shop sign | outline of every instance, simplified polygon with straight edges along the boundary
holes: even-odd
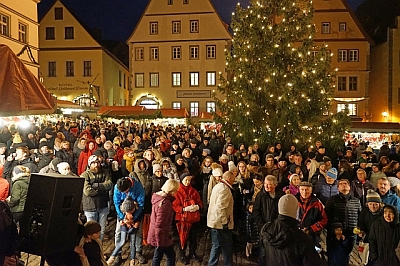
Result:
[[[211,90],[178,90],[177,93],[177,98],[211,98]]]
[[[86,91],[90,88],[87,86],[75,86],[71,83],[61,83],[57,85],[59,86],[54,86],[46,87],[47,90],[52,91],[71,91],[82,90],[86,90]]]

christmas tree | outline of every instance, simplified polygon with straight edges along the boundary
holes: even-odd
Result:
[[[318,45],[313,42],[315,30],[313,22],[313,6],[311,1],[285,0],[250,0],[250,6],[244,9],[238,4],[232,18],[231,26],[233,31],[232,45],[226,55],[227,78],[221,77],[221,83],[218,90],[224,98],[215,98],[221,113],[217,118],[223,125],[223,130],[237,143],[241,142],[251,144],[256,141],[262,144],[272,144],[279,141],[287,146],[293,143],[300,145],[308,145],[317,140],[323,140],[325,145],[338,145],[342,141],[344,132],[349,125],[349,117],[343,113],[333,114],[331,108],[333,98],[335,73],[330,66],[331,55],[325,44]]]

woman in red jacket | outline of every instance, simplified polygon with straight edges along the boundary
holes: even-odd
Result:
[[[80,154],[78,162],[78,166],[77,173],[79,176],[84,172],[85,172],[88,164],[88,160],[90,156],[94,155],[94,153],[97,149],[97,145],[95,141],[95,140],[90,139],[86,144],[86,146],[85,148]]]
[[[180,177],[180,185],[175,197],[173,204],[174,211],[176,212],[175,219],[177,222],[178,232],[181,237],[180,254],[180,260],[185,265],[189,264],[189,260],[193,259],[197,262],[202,262],[202,258],[198,257],[196,254],[197,243],[198,223],[200,220],[200,211],[203,207],[199,192],[191,186],[191,181],[193,176],[187,173],[183,173]],[[186,257],[186,253],[187,241],[183,241],[182,237],[189,239],[189,257]]]

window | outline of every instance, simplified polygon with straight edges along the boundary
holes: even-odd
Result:
[[[322,29],[321,33],[324,34],[329,34],[330,32],[330,23],[328,22],[323,22],[322,25]]]
[[[177,86],[181,86],[181,73],[179,72],[174,72],[176,73],[172,73],[172,86],[179,87]]]
[[[173,0],[168,0],[168,5],[173,5]]]
[[[349,58],[348,58],[349,60],[347,61],[353,62],[357,62],[359,59],[359,50],[349,50]]]
[[[150,60],[158,60],[158,47],[151,47],[150,50]]]
[[[150,34],[153,35],[157,35],[158,33],[158,22],[150,22]]]
[[[338,91],[346,91],[347,89],[346,90],[347,81],[347,77],[343,77],[339,76],[338,79]]]
[[[190,72],[190,86],[199,86],[199,72]]]
[[[314,51],[316,50],[312,51],[311,52],[312,57],[316,57],[319,51]]]
[[[193,117],[197,117],[199,114],[199,102],[190,102],[190,115]]]
[[[179,46],[175,47],[172,47],[172,59],[181,59],[181,47]]]
[[[346,22],[340,22],[339,25],[339,31],[342,32],[346,31]]]
[[[122,74],[120,70],[118,72],[119,76],[118,74],[119,83],[119,87],[123,86],[122,85]]]
[[[27,25],[19,22],[18,26],[19,32],[19,41],[23,43],[26,43],[27,41]]]
[[[124,72],[123,79],[123,86],[125,90],[126,88],[126,75]]]
[[[199,21],[197,20],[191,20],[190,23],[190,32],[193,33],[198,33],[199,31]]]
[[[55,20],[63,20],[63,8],[61,7],[56,7],[55,9],[54,7]]]
[[[9,31],[9,21],[10,21],[8,16],[1,14],[0,15],[0,34],[2,35],[9,36],[10,32]]]
[[[341,62],[346,62],[347,60],[347,50],[338,50],[338,61]]]
[[[206,55],[207,59],[215,59],[216,57],[216,46],[214,45],[209,45],[207,46],[206,47],[207,53]]]
[[[181,22],[179,21],[173,21],[172,24],[172,32],[173,34],[177,34],[181,33]]]
[[[140,48],[135,48],[135,60],[139,61],[140,60],[144,60],[144,48],[142,47],[138,47]]]
[[[181,102],[172,102],[172,105],[173,109],[180,109],[181,107]]]
[[[83,64],[84,73],[82,74],[85,76],[92,76],[91,69],[91,61],[84,61]]]
[[[215,86],[216,84],[216,72],[207,72],[207,86]]]
[[[209,113],[215,112],[216,110],[216,103],[214,102],[207,102],[206,105],[206,111]]]
[[[150,87],[158,87],[159,85],[159,73],[150,73]]]
[[[65,27],[65,39],[74,39],[74,27]]]
[[[73,77],[74,75],[74,61],[66,61],[66,76],[69,77]]]
[[[349,115],[354,116],[358,115],[357,114],[357,104],[347,104],[348,111]],[[337,111],[340,112],[345,110],[346,108],[346,104],[338,104],[337,107]]]
[[[183,4],[189,4],[189,0],[183,0]]]
[[[357,91],[358,83],[358,77],[352,76],[350,77],[349,78],[349,91]]]
[[[135,87],[144,87],[144,74],[142,73],[136,73],[135,76]]]
[[[190,51],[190,59],[198,59],[199,57],[199,46],[191,46],[189,47]]]
[[[48,62],[48,77],[56,77],[56,62]]]
[[[46,40],[54,40],[55,38],[55,28],[53,27],[46,27]]]

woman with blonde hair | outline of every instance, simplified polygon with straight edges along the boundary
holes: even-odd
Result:
[[[208,185],[207,200],[206,202],[204,202],[205,207],[207,202],[207,207],[211,196],[212,189],[213,189],[215,185],[219,183],[221,179],[223,174],[223,170],[221,165],[217,163],[212,163],[211,167],[212,171],[212,175],[210,176],[210,180]]]

